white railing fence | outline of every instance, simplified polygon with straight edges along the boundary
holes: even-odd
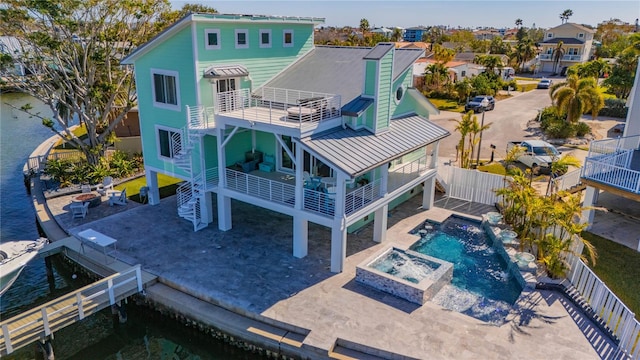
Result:
[[[438,167],[439,172],[447,184],[447,196],[458,199],[490,205],[494,205],[500,201],[500,197],[496,195],[495,190],[505,187],[505,177],[501,175],[486,173],[475,170],[464,169],[451,166]]]
[[[303,192],[303,208],[306,210],[330,216],[334,216],[335,206],[335,194],[330,194],[319,191],[314,190],[305,188]]]
[[[640,358],[640,322],[635,319],[635,315],[597,276],[584,262],[574,255],[569,255],[568,258],[571,268],[567,278],[588,304],[596,315],[616,337],[619,342],[617,351],[623,353],[632,359],[636,359]]]
[[[609,154],[618,152],[622,150],[632,150],[640,148],[640,135],[635,135],[637,136],[622,137],[614,139],[609,139],[593,141],[590,143],[590,147],[588,156],[590,157],[594,154]]]
[[[640,193],[640,171],[632,170],[628,168],[613,165],[607,162],[603,162],[587,159],[585,165],[582,169],[582,177],[613,185],[619,188],[636,193]]]
[[[186,106],[188,126],[191,129],[211,129],[215,128],[215,121],[214,110],[212,107],[194,106]]]
[[[345,213],[349,215],[358,210],[364,207],[368,204],[377,199],[381,198],[381,183],[380,179],[379,179],[358,188],[346,194],[345,201]]]
[[[249,174],[230,169],[226,169],[226,188],[242,193],[267,200],[285,205],[293,208],[295,204],[295,186]]]
[[[572,188],[581,184],[581,169],[577,169],[556,178],[552,179],[550,188],[548,189],[550,193],[552,189],[555,192],[561,191],[568,190]]]
[[[388,191],[391,192],[396,189],[400,187],[410,181],[417,178],[429,168],[428,158],[429,157],[425,156],[403,165],[399,167],[393,169],[389,171],[388,182]]]
[[[49,153],[48,155],[41,155],[33,157],[28,158],[26,165],[27,165],[27,171],[37,174],[45,170],[46,162],[52,160],[63,160],[82,161],[86,160],[85,154],[80,151],[72,150],[74,151],[69,151]],[[105,156],[109,159],[110,158],[110,154],[106,152]]]

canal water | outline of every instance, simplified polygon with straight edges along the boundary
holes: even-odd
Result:
[[[257,355],[240,350],[223,342],[192,331],[175,321],[138,307],[131,305],[129,309],[129,319],[124,325],[114,321],[110,308],[56,333],[52,343],[56,359],[92,360],[183,359],[226,359],[233,360],[262,358]],[[9,104],[19,107],[29,103],[35,112],[45,115],[52,113],[46,106],[28,95],[9,93],[0,96],[0,242],[21,239],[35,239],[39,237],[33,206],[23,181],[22,169],[26,160],[36,146],[54,133],[42,125],[41,120],[14,109]],[[36,258],[28,264],[13,286],[0,299],[0,319],[4,320],[25,310],[44,303],[84,285],[67,273],[64,267],[54,265],[54,282],[50,284],[47,280],[44,260]],[[17,351],[5,359],[34,359],[36,355],[33,345]]]

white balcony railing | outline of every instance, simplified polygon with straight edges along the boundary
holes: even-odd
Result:
[[[366,206],[373,201],[378,199],[382,197],[380,192],[381,180],[377,180],[356,189],[346,194],[345,203],[345,214],[349,215],[362,208]]]
[[[338,95],[274,88],[262,88],[251,94],[248,88],[216,94],[216,102],[214,110],[216,114],[224,114],[228,116],[240,116],[245,119],[271,123],[280,123],[284,122],[302,125],[304,123],[315,123],[341,116],[341,99]]]
[[[260,198],[285,205],[291,207],[295,206],[295,186],[249,174],[230,169],[226,169],[226,188],[255,197]]]
[[[581,184],[581,169],[577,169],[558,177],[551,180],[552,183],[548,191],[555,191],[553,192],[568,190]]]
[[[569,61],[580,61],[582,57],[582,55],[574,54],[572,55],[564,55],[562,59],[562,60]]]
[[[621,137],[614,139],[609,139],[594,141],[591,142],[588,157],[592,157],[594,153],[595,154],[609,154],[618,152],[621,150],[632,150],[640,148],[640,135],[635,135],[637,136]]]
[[[429,165],[427,156],[424,156],[411,162],[389,171],[388,192],[391,192],[397,189],[403,185],[417,178],[428,169]]]
[[[609,162],[597,161],[588,158],[582,171],[582,177],[587,179],[596,181],[616,187],[636,194],[640,194],[640,171],[633,170],[625,167],[617,166]]]
[[[539,54],[539,59],[542,60],[551,60],[552,58],[552,54]]]
[[[196,106],[186,106],[188,124],[189,129],[215,129],[215,119],[213,109],[212,107]]]
[[[305,210],[314,212],[333,217],[335,209],[335,194],[330,194],[319,191],[308,189],[304,189],[303,196],[303,209]]]

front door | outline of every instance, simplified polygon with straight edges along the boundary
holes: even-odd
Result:
[[[235,110],[238,106],[236,99],[236,95],[235,91],[237,82],[235,78],[229,78],[227,79],[220,79],[216,81],[216,92],[218,100],[218,110],[221,112],[225,112]]]

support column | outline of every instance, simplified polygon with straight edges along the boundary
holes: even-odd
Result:
[[[586,186],[585,196],[583,202],[583,207],[589,207],[594,206],[597,202],[599,193],[599,189],[595,188],[596,187]],[[581,220],[581,224],[588,223],[587,230],[591,228],[594,219],[595,211],[594,209],[589,209],[582,212]]]
[[[344,263],[346,259],[346,248],[347,238],[346,229],[342,229],[341,222],[337,220],[332,227],[331,234],[331,261],[330,270],[334,273],[338,273],[343,271]]]
[[[219,230],[226,231],[230,230],[232,227],[231,201],[231,198],[218,193],[217,199],[218,219],[218,226]]]
[[[148,199],[148,204],[153,205],[158,205],[160,202],[160,198],[158,184],[157,172],[150,170],[145,170],[146,182],[149,188]]]
[[[423,209],[427,210],[432,208],[433,206],[435,195],[435,185],[436,177],[432,176],[426,180],[425,180],[424,184],[422,204]]]
[[[297,258],[302,258],[308,255],[308,221],[301,216],[293,216],[293,256]]]
[[[383,243],[386,239],[387,228],[388,212],[388,204],[386,204],[382,207],[377,209],[374,214],[374,226],[373,241],[379,243]]]
[[[201,201],[200,209],[201,213],[201,217],[202,221],[208,224],[213,222],[213,213],[212,192],[205,192],[201,197],[200,201]]]

